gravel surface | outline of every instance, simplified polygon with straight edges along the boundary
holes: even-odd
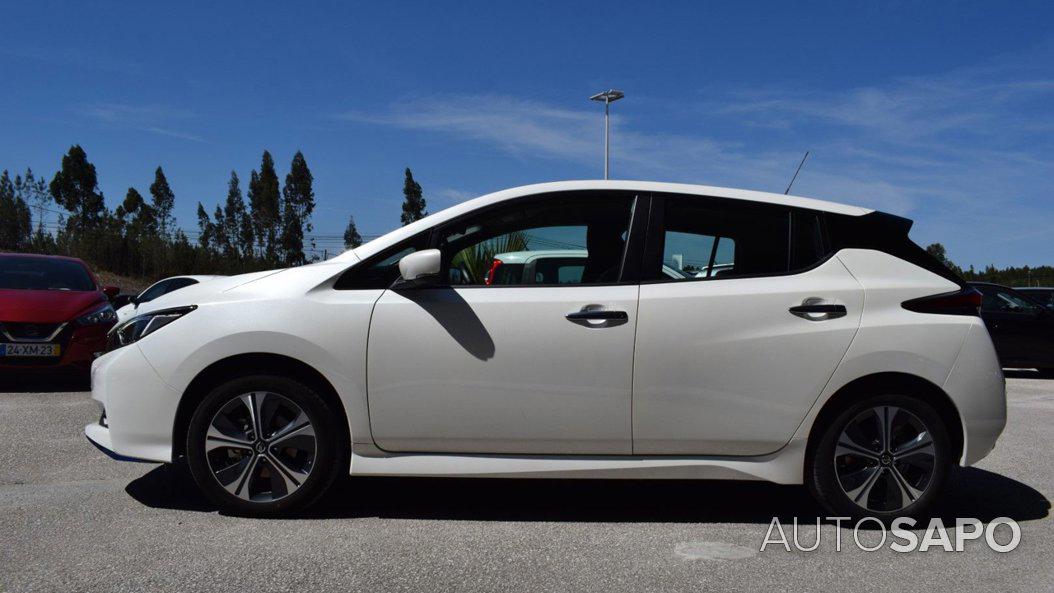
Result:
[[[993,453],[976,467],[957,471],[939,514],[948,525],[957,517],[1010,517],[1020,523],[1022,534],[1018,549],[1000,555],[981,541],[967,542],[966,552],[892,552],[887,546],[872,554],[855,549],[852,529],[824,523],[816,552],[786,551],[778,544],[759,552],[774,515],[788,527],[798,517],[802,545],[814,542],[819,511],[802,488],[743,482],[680,482],[408,479],[348,478],[310,516],[281,520],[256,520],[220,515],[195,493],[185,467],[113,462],[83,439],[82,425],[95,420],[99,411],[86,393],[78,385],[18,384],[1,389],[0,425],[0,591],[343,591],[616,591],[675,590],[756,591],[764,589],[809,591],[860,590],[1048,591],[1054,589],[1054,532],[1048,513],[1054,490],[1054,382],[1024,372],[1008,374],[1010,424]],[[860,531],[861,543],[877,544],[881,531]],[[835,535],[841,535],[842,551],[835,551]]]

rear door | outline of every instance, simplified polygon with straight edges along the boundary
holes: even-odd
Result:
[[[633,433],[635,454],[757,455],[774,451],[787,442],[822,390],[845,353],[859,325],[863,299],[861,287],[837,258],[828,258],[817,214],[764,204],[689,196],[654,196],[639,304],[634,379]]]

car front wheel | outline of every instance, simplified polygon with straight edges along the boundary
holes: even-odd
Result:
[[[238,378],[217,386],[204,397],[191,418],[187,438],[187,461],[194,479],[204,494],[226,512],[259,516],[276,515],[305,508],[322,496],[346,465],[346,455],[336,418],[340,418],[316,392],[297,381],[277,376],[258,375]]]
[[[886,522],[898,516],[918,517],[926,514],[941,492],[953,462],[950,441],[945,423],[931,406],[921,400],[903,395],[875,395],[851,405],[826,426],[812,450],[812,457],[807,463],[807,486],[829,513],[857,518],[870,515]]]

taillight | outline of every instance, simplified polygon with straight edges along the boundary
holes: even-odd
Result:
[[[492,285],[494,282],[497,269],[504,263],[498,259],[494,259],[492,265],[487,274],[485,280],[485,285]]]
[[[979,316],[982,299],[982,295],[976,288],[968,287],[956,292],[946,293],[914,299],[901,303],[904,308],[915,312],[937,314],[966,315]]]

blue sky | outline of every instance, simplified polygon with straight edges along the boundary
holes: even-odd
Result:
[[[0,41],[0,168],[53,174],[69,145],[80,143],[98,168],[101,186],[112,208],[132,185],[145,194],[157,164],[163,166],[176,194],[180,226],[194,228],[197,201],[210,208],[223,198],[231,169],[245,181],[265,148],[273,152],[283,177],[295,150],[302,149],[315,176],[318,207],[314,220],[321,246],[334,250],[350,213],[364,234],[378,234],[398,226],[403,167],[411,166],[433,211],[489,191],[534,182],[602,175],[602,111],[586,97],[609,86],[623,89],[628,97],[613,107],[612,177],[703,183],[782,192],[805,149],[813,151],[793,193],[874,207],[916,219],[912,237],[922,244],[940,240],[959,264],[1036,265],[1054,263],[1054,5],[1048,2],[878,2],[710,3],[705,2],[467,2],[277,3],[7,3]]]

